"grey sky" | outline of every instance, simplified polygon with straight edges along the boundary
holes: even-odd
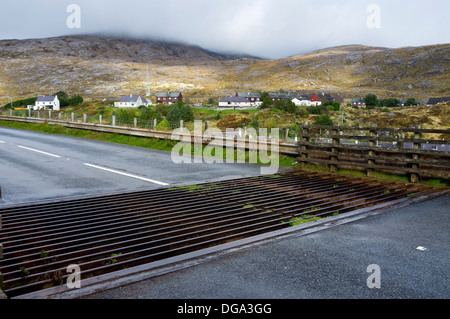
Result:
[[[0,7],[0,39],[15,39],[38,38],[82,33],[113,32],[132,36],[176,40],[198,45],[208,49],[223,52],[241,52],[263,57],[279,58],[337,45],[359,44],[390,47],[413,46],[450,42],[450,23],[448,17],[450,10],[450,0],[157,0],[18,0],[10,1],[2,0]],[[70,14],[66,12],[68,4],[78,4],[81,9],[81,29],[69,29],[65,23]],[[374,12],[366,12],[370,4],[376,4],[380,9],[380,28],[369,28],[366,21]]]

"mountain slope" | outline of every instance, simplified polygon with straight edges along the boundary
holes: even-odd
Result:
[[[394,49],[354,45],[329,48],[309,53],[276,60],[265,60],[254,57],[219,54],[194,46],[179,43],[98,36],[66,36],[56,38],[21,40],[0,40],[0,100],[6,102],[5,94],[17,98],[53,93],[62,90],[87,97],[99,98],[134,93],[144,94],[147,86],[146,75],[148,67],[151,92],[181,90],[193,102],[201,102],[211,96],[217,98],[239,90],[272,91],[281,89],[310,92],[338,92],[347,97],[358,96],[373,92],[381,96],[414,97],[424,99],[433,96],[449,95],[450,80],[449,75],[450,44]]]

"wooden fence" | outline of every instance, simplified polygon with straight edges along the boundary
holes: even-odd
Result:
[[[313,126],[302,126],[302,131],[299,135],[298,148],[298,160],[304,167],[307,162],[328,167],[331,172],[335,172],[340,169],[364,170],[368,176],[372,176],[373,171],[378,171],[409,176],[410,182],[421,182],[423,177],[450,179],[450,130],[423,129],[419,127],[403,129],[368,127]]]

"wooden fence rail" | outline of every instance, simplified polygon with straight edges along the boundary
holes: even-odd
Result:
[[[450,130],[422,129],[418,127],[403,129],[368,127],[313,126],[301,126],[302,130],[298,138],[298,160],[303,167],[306,163],[316,164],[328,167],[332,173],[340,169],[366,170],[367,175],[371,176],[374,170],[396,174],[407,175],[411,182],[419,182],[424,177],[450,179]]]

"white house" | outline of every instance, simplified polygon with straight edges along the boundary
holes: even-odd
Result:
[[[57,96],[57,95],[53,96],[44,96],[38,97],[33,108],[35,110],[47,109],[52,110],[59,111],[60,109],[60,102]]]
[[[244,107],[251,107],[251,103],[248,99],[244,97],[234,96],[228,96],[219,101],[219,107],[241,108]]]
[[[114,106],[118,108],[137,108],[142,105],[147,106],[153,105],[151,101],[146,99],[142,96],[138,95],[122,95],[119,101],[114,103]]]
[[[314,105],[317,103],[311,101],[311,96],[307,95],[298,95],[292,99],[292,102],[297,106],[309,106]]]

